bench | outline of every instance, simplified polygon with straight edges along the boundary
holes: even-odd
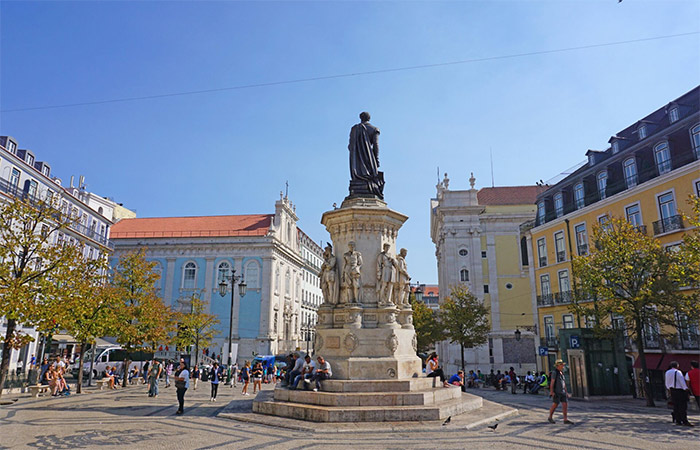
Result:
[[[104,390],[107,385],[108,387],[109,383],[109,378],[103,378],[99,380],[96,380],[97,386],[99,389],[100,390]]]
[[[37,399],[40,393],[49,392],[50,390],[50,386],[46,385],[30,385],[29,388],[32,397]]]

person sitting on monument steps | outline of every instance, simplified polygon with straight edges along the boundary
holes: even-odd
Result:
[[[317,359],[318,365],[315,373],[313,377],[315,384],[313,391],[316,392],[320,389],[321,385],[321,381],[331,378],[332,374],[331,366],[329,362],[325,361],[323,357],[319,356]]]
[[[466,391],[464,376],[464,372],[463,370],[459,370],[456,374],[452,375],[448,381],[449,384],[455,386],[459,386],[463,392]]]
[[[308,353],[304,358],[304,360],[301,371],[298,375],[294,377],[289,389],[293,390],[297,388],[298,383],[303,379],[305,383],[305,389],[306,387],[306,383],[309,383],[315,369],[315,362],[311,360],[311,357]]]
[[[439,377],[444,387],[449,387],[442,369],[438,364],[438,357],[434,351],[429,357],[427,362],[426,369],[426,377]]]
[[[293,363],[292,367],[286,375],[285,373],[285,378],[286,382],[285,385],[289,386],[295,380],[297,376],[301,375],[304,364],[304,359],[302,359],[298,353],[294,353],[292,357]],[[293,389],[295,386],[289,387]]]

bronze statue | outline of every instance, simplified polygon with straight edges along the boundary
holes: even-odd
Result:
[[[349,148],[350,173],[351,177],[350,186],[350,196],[375,196],[383,200],[383,189],[384,185],[383,172],[378,171],[379,163],[379,156],[378,137],[380,133],[379,129],[369,123],[370,114],[363,111],[360,115],[361,123],[355,125],[351,128],[348,150]]]

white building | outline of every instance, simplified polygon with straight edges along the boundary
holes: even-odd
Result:
[[[238,363],[259,354],[266,355],[285,353],[301,347],[303,343],[302,332],[303,314],[310,314],[310,309],[302,307],[304,295],[319,295],[313,286],[313,275],[312,263],[318,263],[320,247],[311,245],[310,241],[297,227],[298,218],[293,203],[281,194],[273,214],[123,219],[113,226],[111,238],[115,246],[115,259],[124,252],[146,247],[148,260],[156,262],[162,277],[156,289],[167,305],[177,308],[187,308],[192,294],[198,295],[208,306],[208,312],[217,316],[221,323],[217,327],[219,333],[209,350],[219,358],[228,342],[230,317],[233,313],[232,339],[234,344],[238,344]],[[241,299],[236,288],[232,311],[230,292],[222,298],[218,292],[221,278],[230,277],[232,268],[237,276],[242,275],[247,285],[247,293]]]
[[[111,252],[109,240],[110,229],[113,224],[111,211],[101,211],[86,202],[82,194],[84,190],[79,187],[62,187],[60,179],[53,176],[50,165],[46,162],[37,160],[36,156],[31,150],[20,149],[16,140],[8,136],[0,136],[0,203],[19,196],[31,200],[59,197],[59,204],[64,213],[69,213],[79,220],[64,232],[56,234],[53,243],[67,242],[71,243],[79,242],[85,245],[85,258],[99,258]],[[11,357],[10,370],[16,370],[18,360],[26,367],[32,354],[38,355],[39,336],[33,328],[23,328],[24,332],[30,334],[35,340],[19,350],[14,350]],[[0,324],[0,332],[4,337],[6,330],[6,322],[3,318]]]
[[[302,350],[313,352],[314,332],[317,321],[317,312],[318,308],[323,301],[322,292],[320,285],[320,269],[323,262],[321,246],[315,242],[302,231],[299,229],[299,238],[304,265],[302,269],[302,310],[301,314]]]

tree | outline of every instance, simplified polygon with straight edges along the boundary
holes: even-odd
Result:
[[[76,261],[77,247],[63,242],[53,243],[74,221],[65,215],[50,201],[32,201],[15,197],[6,203],[0,204],[0,317],[5,316],[7,323],[6,333],[2,340],[2,362],[0,366],[0,387],[4,384],[8,372],[11,350],[20,348],[34,339],[21,331],[17,324],[35,327],[39,333],[54,329],[58,325],[54,316],[66,292],[61,286],[73,284],[70,277],[75,276],[75,271],[66,270]]]
[[[137,251],[125,253],[119,259],[114,269],[111,284],[116,289],[117,303],[114,333],[118,342],[126,351],[123,369],[127,375],[130,362],[129,355],[135,351],[146,349],[154,349],[159,342],[163,342],[169,338],[174,326],[174,314],[155,293],[155,284],[160,276],[154,271],[155,263],[145,260],[145,249]],[[126,386],[126,375],[123,380],[123,386]]]
[[[449,295],[441,306],[439,317],[448,339],[452,342],[460,345],[461,353],[461,368],[465,371],[464,349],[476,347],[487,342],[490,330],[489,317],[489,311],[485,304],[470,292],[465,285],[453,286]]]
[[[175,344],[181,348],[195,346],[195,367],[198,363],[199,351],[200,347],[208,347],[215,336],[220,332],[213,327],[220,323],[216,316],[205,312],[206,303],[195,294],[190,297],[190,311],[186,313],[181,313],[177,316],[178,330],[175,340]]]
[[[413,311],[413,322],[417,339],[417,352],[427,352],[437,342],[445,338],[444,331],[439,321],[437,313],[422,302],[416,300],[415,296],[412,292],[409,298]]]
[[[663,335],[665,329],[677,326],[678,314],[686,314],[690,317],[697,317],[697,306],[679,294],[676,274],[679,261],[675,253],[663,249],[659,241],[646,235],[624,219],[613,218],[604,226],[595,227],[593,231],[594,247],[589,255],[575,257],[573,263],[573,274],[580,282],[580,287],[594,300],[591,304],[580,303],[572,306],[579,314],[595,317],[594,332],[603,337],[609,337],[610,330],[613,326],[625,328],[628,334],[636,343],[641,364],[647,405],[654,406],[645,353],[645,343],[647,339],[658,338]],[[614,324],[610,323],[614,315],[622,319]]]

